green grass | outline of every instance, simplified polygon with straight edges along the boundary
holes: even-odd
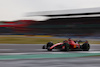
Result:
[[[20,37],[0,37],[0,43],[14,44],[44,44],[50,41],[53,41],[54,43],[59,42],[61,42],[65,39],[61,39],[51,38],[34,38]]]
[[[50,41],[54,42],[52,43],[63,42],[64,39],[65,41],[65,38],[45,38],[47,37],[43,38],[39,37],[41,38],[35,38],[24,36],[26,37],[2,37],[4,36],[0,37],[0,43],[3,44],[45,44]],[[100,44],[100,41],[89,41],[90,44]]]

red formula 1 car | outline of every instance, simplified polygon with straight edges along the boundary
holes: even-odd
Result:
[[[67,42],[67,40],[63,41],[63,43],[59,43],[53,44],[52,42],[48,42],[47,45],[43,45],[43,47],[41,48],[46,49],[49,51],[52,51],[52,49],[60,49],[58,50],[63,51],[76,50],[77,49],[85,51],[89,51],[90,47],[89,43],[87,42],[89,41],[84,41],[85,42],[85,43],[81,45],[78,43],[82,42],[84,42],[80,40],[78,41],[74,41],[70,39],[69,38]]]

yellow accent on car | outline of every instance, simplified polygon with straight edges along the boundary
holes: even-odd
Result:
[[[76,45],[74,45],[74,48],[76,48]]]

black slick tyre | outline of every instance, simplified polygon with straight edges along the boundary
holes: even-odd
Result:
[[[82,46],[82,50],[85,51],[89,51],[90,47],[91,46],[87,43],[84,43]]]
[[[49,49],[47,48],[53,46],[53,43],[52,42],[48,42],[46,48]]]
[[[49,46],[47,50],[50,51],[52,51],[52,48],[51,50]]]

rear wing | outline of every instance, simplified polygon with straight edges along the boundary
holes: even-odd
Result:
[[[84,43],[89,41],[86,40],[77,40],[73,42],[77,43]]]

